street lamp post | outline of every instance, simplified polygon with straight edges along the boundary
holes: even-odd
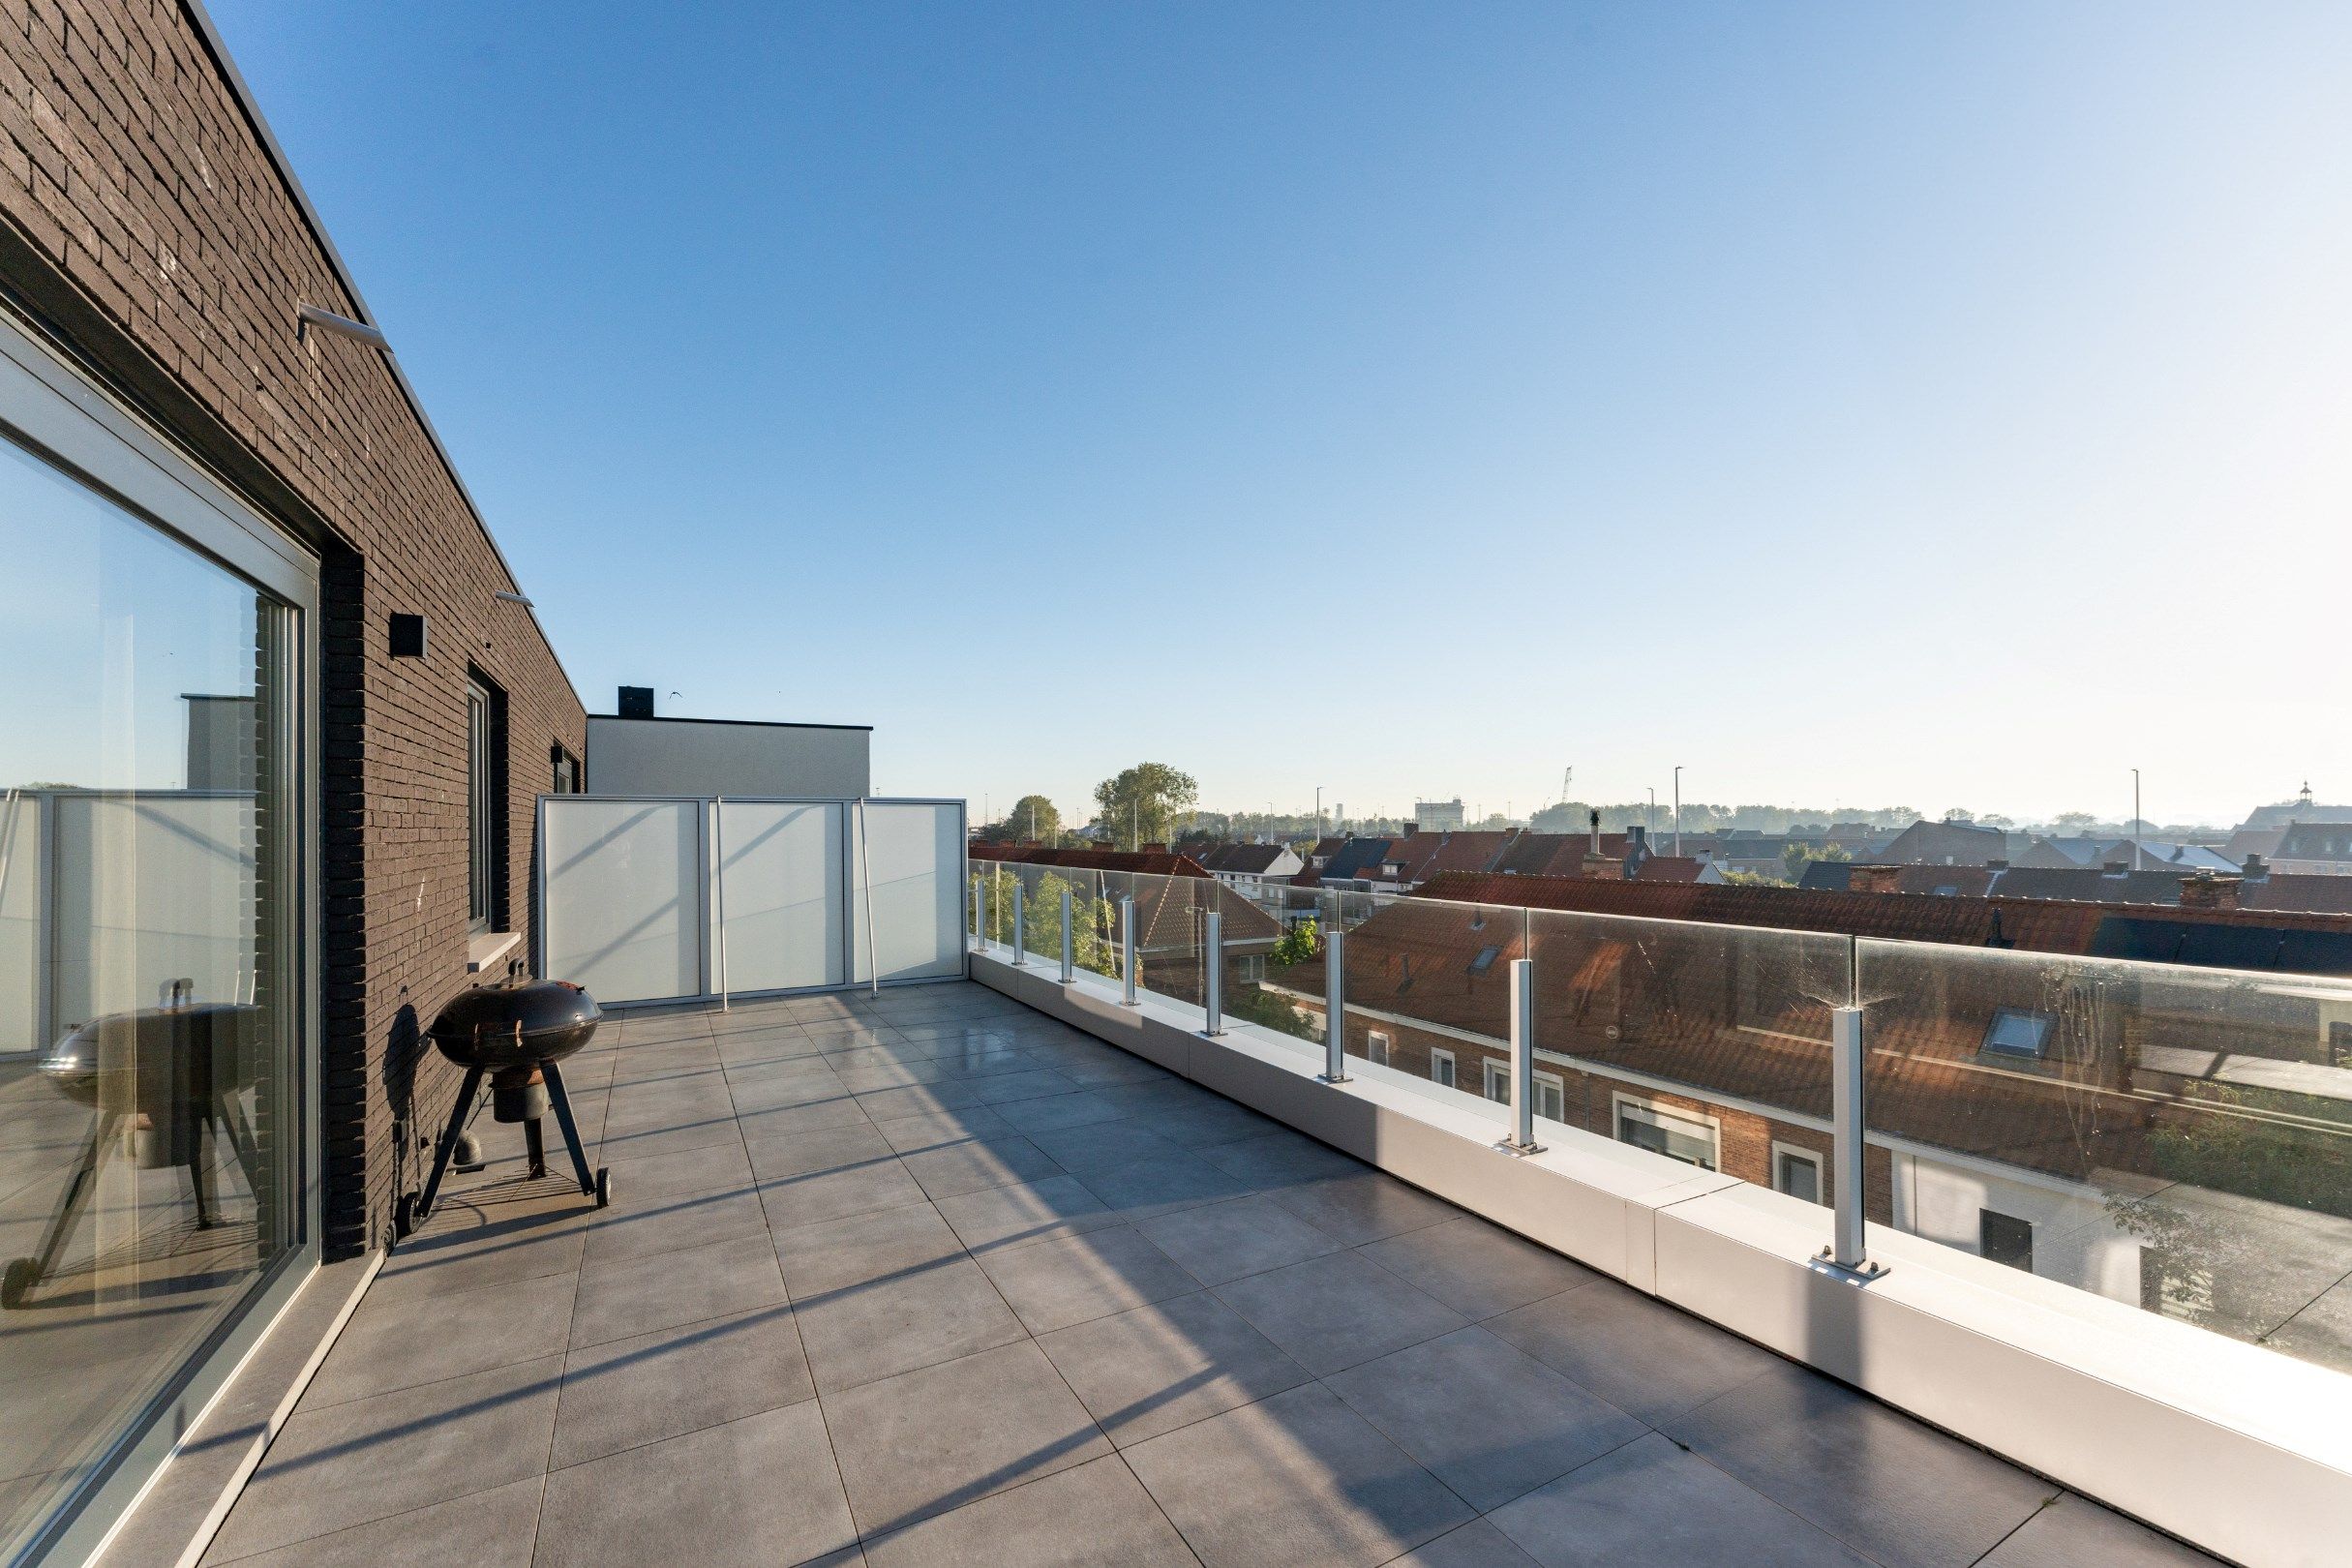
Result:
[[[1648,803],[1645,823],[1649,834],[1654,837],[1655,828],[1655,787],[1648,787]]]
[[[2141,837],[2144,831],[2144,823],[2141,812],[2141,769],[2132,768],[2134,803],[2132,829],[2132,840],[2133,846],[2132,868],[2136,870],[2142,868],[2141,850]]]
[[[1679,774],[1683,769],[1680,765],[1674,768],[1673,791],[1674,853],[1677,859],[1682,855],[1682,843],[1679,798]]]

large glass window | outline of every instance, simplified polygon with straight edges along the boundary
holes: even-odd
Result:
[[[299,816],[292,791],[294,611],[2,436],[0,439],[0,1555],[8,1555],[58,1516],[186,1374],[275,1263],[301,1242],[296,1001],[302,925],[293,917]]]

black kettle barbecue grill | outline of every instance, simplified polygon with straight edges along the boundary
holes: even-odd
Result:
[[[449,1125],[437,1144],[431,1173],[421,1195],[403,1197],[395,1221],[398,1234],[407,1236],[429,1218],[461,1133],[465,1131],[485,1075],[490,1079],[494,1120],[524,1125],[529,1177],[547,1176],[541,1119],[551,1107],[569,1153],[582,1193],[605,1208],[610,1202],[609,1169],[589,1171],[558,1063],[587,1045],[602,1016],[597,1004],[581,987],[566,981],[551,980],[467,990],[442,1010],[427,1033],[442,1055],[467,1070]]]
[[[259,1009],[243,1004],[183,1003],[194,982],[173,981],[171,1005],[100,1016],[71,1031],[37,1064],[40,1074],[63,1096],[93,1109],[90,1136],[61,1193],[36,1254],[10,1260],[0,1278],[0,1307],[22,1307],[33,1287],[50,1276],[93,1193],[104,1162],[121,1145],[119,1131],[131,1119],[136,1156],[140,1168],[185,1167],[192,1183],[198,1228],[210,1228],[219,1221],[206,1131],[226,1137],[252,1192],[262,1191],[259,1154],[241,1096],[255,1082]]]

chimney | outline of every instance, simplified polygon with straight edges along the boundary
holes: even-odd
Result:
[[[1986,861],[1986,868],[1997,873],[2005,871],[2009,868],[2009,861],[2005,859],[1991,859]]]
[[[2259,854],[2248,854],[2244,864],[2244,875],[2246,880],[2257,881],[2266,881],[2271,874],[2270,868],[2264,857]]]
[[[2237,876],[2205,872],[2200,872],[2183,880],[2180,891],[2180,906],[2184,909],[2206,910],[2239,910],[2243,878]]]
[[[625,719],[650,719],[654,717],[654,692],[652,687],[623,685],[618,687],[617,711],[618,716]]]
[[[1627,828],[1629,859],[1635,851],[1646,853],[1646,829],[1644,826],[1634,825]]]
[[[1854,864],[1849,870],[1849,891],[1885,894],[1898,892],[1904,867],[1892,864]]]
[[[1601,814],[1596,807],[1589,811],[1589,827],[1590,838],[1589,853],[1597,857],[1601,851]]]
[[[2115,859],[2102,862],[2102,874],[2111,877],[2124,877],[2128,873],[2130,866],[2127,860]]]

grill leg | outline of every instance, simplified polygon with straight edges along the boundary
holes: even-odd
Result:
[[[566,1089],[558,1064],[548,1061],[541,1070],[558,1124],[571,1158],[583,1194],[594,1194],[598,1185],[588,1164],[572,1112]],[[535,1122],[532,1126],[532,1135],[535,1141],[537,1130]]]
[[[90,1198],[105,1152],[117,1133],[121,1120],[120,1112],[100,1112],[96,1118],[92,1137],[82,1159],[60,1195],[59,1202],[35,1260],[35,1277],[45,1277],[54,1271],[65,1245]]]
[[[534,1117],[525,1121],[524,1128],[527,1149],[527,1172],[530,1178],[544,1178],[547,1174],[547,1170],[541,1119]]]
[[[429,1217],[439,1187],[450,1161],[458,1136],[464,1130],[484,1075],[484,1070],[478,1066],[467,1069],[451,1120],[437,1147],[434,1163],[426,1186],[412,1212],[413,1224],[422,1224]]]

